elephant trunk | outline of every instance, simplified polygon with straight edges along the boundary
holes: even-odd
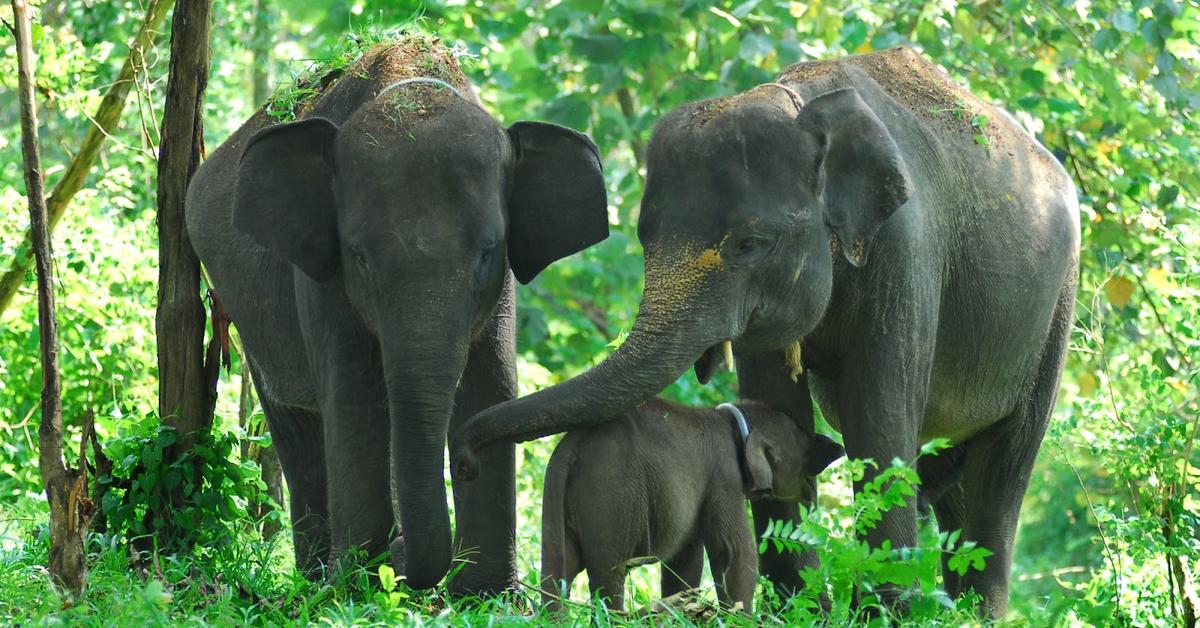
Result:
[[[454,476],[458,479],[473,480],[479,472],[475,451],[490,443],[501,441],[526,441],[557,433],[589,427],[626,412],[662,391],[690,368],[708,347],[734,336],[737,331],[728,316],[719,321],[705,311],[717,307],[711,304],[712,286],[701,273],[687,273],[702,255],[688,256],[661,271],[648,258],[646,287],[635,323],[624,343],[598,366],[572,379],[528,396],[494,406],[468,420],[451,443]]]
[[[400,338],[391,349],[383,348],[391,421],[390,439],[392,488],[398,502],[400,527],[405,537],[403,563],[407,584],[415,588],[431,588],[440,582],[449,569],[452,550],[450,526],[444,477],[445,447],[448,426],[455,399],[457,385],[466,363],[468,328],[456,333],[420,332],[427,339]],[[434,317],[413,317],[430,323],[422,329],[445,329],[445,321],[437,323]],[[450,345],[433,341],[438,337],[456,339]]]

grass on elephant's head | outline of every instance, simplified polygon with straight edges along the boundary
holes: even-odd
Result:
[[[279,85],[264,105],[265,113],[276,123],[293,122],[303,111],[305,106],[343,77],[360,59],[377,46],[394,44],[407,40],[412,44],[417,55],[415,62],[422,74],[435,77],[447,77],[458,71],[454,61],[460,61],[463,53],[457,49],[449,51],[454,60],[448,62],[445,53],[436,50],[437,36],[426,28],[421,11],[417,11],[398,24],[385,29],[371,28],[349,33],[334,43],[323,56],[307,60],[303,69],[289,81]]]

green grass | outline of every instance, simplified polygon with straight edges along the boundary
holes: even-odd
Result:
[[[529,584],[537,581],[540,473],[552,444],[538,443],[524,448],[518,481],[518,574],[525,584],[518,590],[496,598],[453,598],[443,586],[430,591],[410,591],[380,561],[352,570],[330,582],[312,583],[296,573],[292,566],[290,535],[286,529],[273,541],[263,541],[246,521],[235,544],[199,548],[185,555],[133,558],[127,547],[96,533],[91,536],[89,589],[84,603],[66,608],[50,586],[46,568],[48,545],[46,504],[40,495],[28,495],[0,508],[0,624],[39,624],[82,626],[233,625],[515,625],[760,625],[765,624],[812,625],[821,615],[803,607],[800,597],[783,604],[761,585],[754,619],[718,610],[709,577],[697,603],[687,604],[685,610],[661,611],[651,616],[637,615],[657,598],[658,566],[642,567],[632,572],[627,585],[627,605],[633,615],[615,614],[587,601],[586,577],[577,578],[566,614],[557,616],[542,611],[539,594]],[[973,611],[961,602],[957,607],[926,609],[901,625],[928,625],[930,621],[956,625],[978,624]]]
[[[417,12],[408,19],[393,27],[382,30],[365,30],[349,33],[335,42],[326,54],[309,60],[302,70],[290,80],[279,85],[264,105],[267,115],[277,123],[294,121],[304,105],[342,78],[346,71],[366,53],[377,45],[397,42],[406,37],[414,37],[423,42],[431,41],[432,35],[422,32],[421,14]],[[357,74],[354,78],[365,79],[370,78],[363,74]],[[433,55],[426,54],[426,58],[433,59]]]

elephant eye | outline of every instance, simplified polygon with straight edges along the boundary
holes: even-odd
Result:
[[[736,241],[735,248],[738,253],[745,254],[753,252],[763,248],[768,244],[768,239],[758,236],[748,236]]]
[[[483,249],[480,255],[477,267],[478,271],[482,273],[491,266],[490,262],[494,259],[495,254],[499,247],[499,243],[494,243],[483,247]]]
[[[355,262],[360,268],[364,270],[368,269],[367,259],[360,249],[351,249],[350,251],[351,255]]]

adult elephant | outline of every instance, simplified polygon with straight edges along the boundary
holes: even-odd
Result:
[[[1003,615],[1020,504],[1053,406],[1072,323],[1078,261],[1079,226],[1074,185],[1058,162],[1005,113],[983,103],[949,80],[940,69],[905,47],[884,52],[792,66],[774,82],[738,95],[684,105],[664,117],[653,134],[638,234],[645,251],[645,289],[636,321],[624,344],[604,362],[573,380],[485,411],[467,423],[452,442],[460,478],[476,474],[473,449],[504,439],[526,439],[598,423],[659,392],[693,364],[705,376],[728,339],[736,350],[742,396],[768,399],[811,427],[813,397],[830,423],[843,433],[848,455],[887,464],[894,459],[914,460],[922,440],[945,436],[957,444],[953,454],[929,466],[960,474],[961,480],[941,493],[934,506],[941,527],[960,530],[994,552],[985,569],[960,578],[945,569],[946,587],[955,594],[972,588],[984,598],[987,614]],[[909,547],[916,543],[915,505],[889,511],[868,540]],[[795,557],[764,556],[764,569],[777,581],[798,584]],[[754,510],[760,531],[767,518],[796,517],[796,510],[772,503]]]
[[[453,554],[443,474],[447,433],[475,412],[515,396],[514,277],[526,283],[551,262],[607,237],[606,196],[596,147],[587,137],[559,126],[521,121],[505,129],[483,110],[451,53],[431,39],[413,36],[371,50],[345,72],[319,82],[320,96],[300,105],[299,121],[276,125],[260,110],[198,168],[186,201],[190,237],[242,339],[289,489],[298,567],[310,573],[356,549],[372,556],[386,552],[397,525],[404,535],[391,554],[412,587],[432,587],[446,575]],[[514,584],[515,481],[513,448],[499,447],[487,453],[488,476],[477,486],[454,485],[457,550],[475,552],[451,586],[471,592],[499,590]]]

